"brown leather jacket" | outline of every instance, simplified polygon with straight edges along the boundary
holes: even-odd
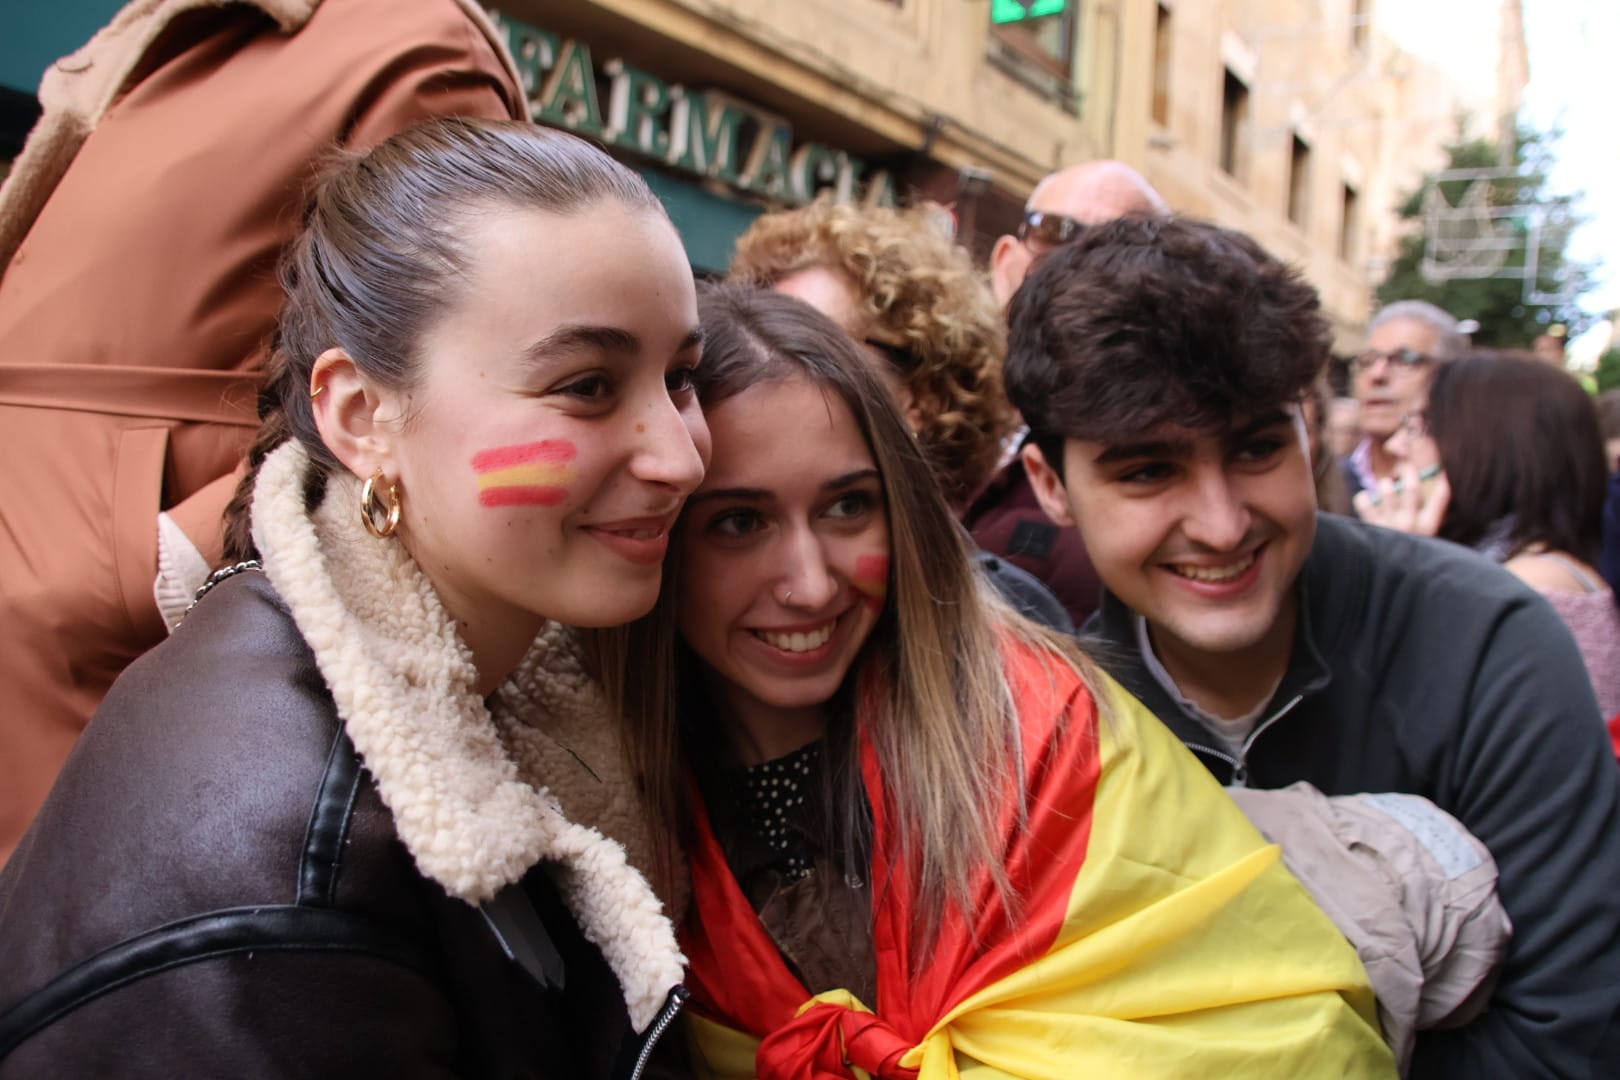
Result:
[[[730,871],[789,967],[811,994],[845,988],[863,1002],[876,1002],[877,962],[874,949],[872,888],[868,879],[870,815],[863,786],[855,783],[865,819],[853,841],[857,851],[847,859],[839,847],[832,816],[827,813],[830,791],[825,785],[827,743],[822,740],[765,766],[783,769],[781,780],[764,780],[766,784],[782,784],[787,798],[780,813],[760,808],[751,802],[746,771],[718,746],[703,747],[692,754],[709,822],[725,853]],[[788,850],[774,847],[764,837],[774,827],[786,834]],[[787,864],[794,855],[807,863],[801,873],[793,873]]]
[[[263,574],[246,572],[215,587],[168,641],[128,669],[81,740],[46,805],[0,877],[0,1079],[52,1076],[184,1077],[631,1077],[650,1043],[667,1055],[678,1040],[658,1039],[679,1006],[679,989],[640,1037],[633,1033],[619,980],[570,914],[578,893],[546,858],[526,869],[516,887],[539,917],[524,931],[491,914],[515,897],[510,887],[482,907],[456,898],[420,870],[348,736],[315,658],[281,596]]]

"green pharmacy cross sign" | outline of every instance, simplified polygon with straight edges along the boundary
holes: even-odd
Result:
[[[1068,0],[991,0],[991,23],[996,24],[1005,24],[1061,14],[1067,5]]]

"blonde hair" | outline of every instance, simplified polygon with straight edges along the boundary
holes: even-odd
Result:
[[[1025,808],[1018,708],[1003,664],[1007,645],[1032,647],[1050,665],[1070,667],[1093,687],[1100,677],[1072,640],[1017,616],[971,566],[964,535],[953,519],[893,400],[853,344],[829,319],[792,297],[733,286],[719,286],[699,293],[706,354],[698,373],[699,397],[707,408],[763,381],[804,378],[847,406],[870,448],[886,494],[892,573],[890,598],[837,700],[860,705],[893,816],[900,864],[911,876],[923,921],[916,927],[919,943],[930,943],[948,904],[971,917],[982,870],[1014,911],[997,824],[1001,807]],[[680,588],[679,528],[658,603],[650,615],[626,628],[588,633],[587,642],[615,704],[625,717],[628,753],[644,785],[658,834],[667,842],[689,823],[686,751],[696,729],[712,737],[719,727],[708,708],[693,708],[692,698],[699,674],[694,657],[677,642],[674,600]],[[829,726],[829,761],[855,764],[847,783],[835,784],[835,850],[858,849],[860,794],[856,723]]]
[[[1001,371],[1007,345],[1004,317],[985,278],[973,267],[969,254],[942,232],[929,209],[856,208],[823,200],[801,209],[763,215],[739,240],[729,279],[767,287],[795,272],[815,267],[836,268],[852,282],[867,316],[911,355],[911,363],[899,372],[915,404],[919,439],[951,506],[961,506],[989,480],[1001,456],[1002,442],[1018,424],[1002,386]]]

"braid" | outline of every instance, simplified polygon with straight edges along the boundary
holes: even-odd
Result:
[[[272,452],[293,437],[293,428],[283,404],[283,384],[291,367],[284,352],[277,346],[272,352],[258,397],[259,430],[247,454],[247,469],[224,512],[224,558],[227,564],[260,557],[252,536],[251,508],[258,472],[264,461]]]

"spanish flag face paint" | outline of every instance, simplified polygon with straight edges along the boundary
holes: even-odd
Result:
[[[855,572],[852,578],[852,585],[864,598],[868,608],[875,615],[881,613],[887,598],[890,558],[888,554],[861,555],[855,562]]]
[[[575,476],[574,460],[578,450],[570,440],[553,439],[480,451],[472,458],[472,466],[478,477],[479,503],[485,507],[556,506],[565,500]]]

